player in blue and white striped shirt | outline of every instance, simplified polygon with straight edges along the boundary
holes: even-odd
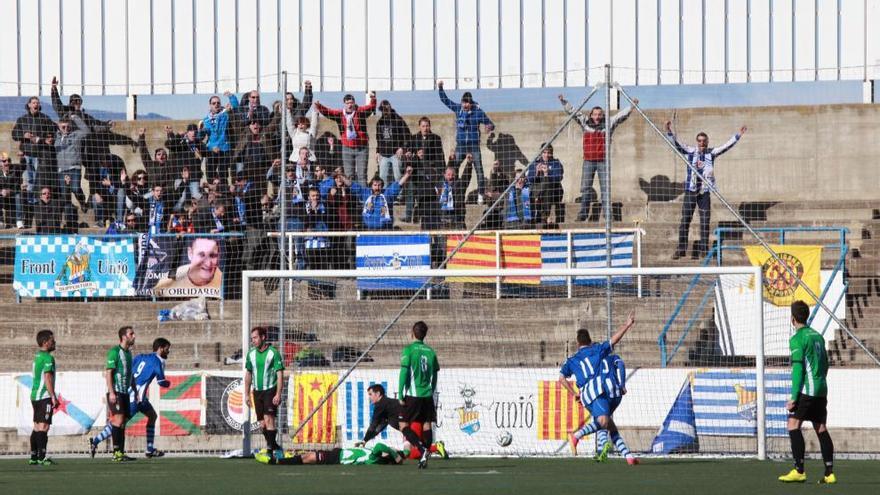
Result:
[[[593,420],[573,434],[570,439],[573,452],[576,456],[577,443],[582,437],[598,430],[607,431],[618,450],[632,466],[639,461],[630,453],[612,418],[612,414],[619,404],[625,391],[625,368],[621,359],[611,354],[613,347],[636,322],[632,311],[627,320],[608,341],[594,344],[587,329],[581,329],[577,331],[578,350],[574,355],[568,358],[561,368],[559,382],[573,395],[578,396],[583,406],[589,410]],[[610,446],[606,438],[596,459],[602,461],[606,460]],[[569,379],[572,375],[575,379],[575,383],[580,390],[576,391]]]
[[[146,435],[146,457],[162,457],[165,453],[154,448],[155,430],[157,414],[149,400],[149,386],[155,380],[160,387],[167,388],[171,384],[164,376],[165,361],[170,353],[171,343],[166,339],[161,337],[154,340],[152,353],[139,354],[133,359],[132,364],[134,387],[130,394],[128,421],[139,412],[147,416]],[[98,436],[89,440],[91,457],[94,457],[98,444],[111,435],[111,427],[109,423]]]

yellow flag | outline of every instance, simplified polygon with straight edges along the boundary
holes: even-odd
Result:
[[[796,279],[783,267],[761,246],[747,246],[745,249],[751,263],[762,268],[764,298],[776,306],[788,306],[796,300],[801,300],[811,306],[816,304],[815,299],[810,296],[804,288],[804,284],[818,296],[820,292],[820,270],[822,246],[782,245],[770,245],[771,249],[777,253],[779,258],[797,275]]]

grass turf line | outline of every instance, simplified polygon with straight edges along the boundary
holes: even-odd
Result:
[[[664,493],[690,495],[697,493],[749,495],[792,493],[794,487],[798,493],[880,493],[880,472],[875,461],[838,461],[836,466],[839,482],[836,487],[815,485],[822,472],[821,461],[808,461],[806,486],[790,487],[776,481],[776,477],[790,469],[789,463],[735,459],[729,460],[685,459],[646,459],[640,466],[631,467],[618,459],[599,465],[588,459],[473,459],[431,460],[428,470],[417,470],[413,462],[400,466],[265,466],[250,460],[230,460],[210,458],[141,459],[129,464],[116,464],[107,459],[59,459],[59,464],[51,467],[29,466],[24,459],[0,459],[0,494],[45,494],[62,493],[70,495],[111,493],[165,495],[176,494],[308,493],[313,494],[394,493],[411,491],[416,485],[419,493],[440,493],[447,495],[479,493],[517,494],[618,493]]]

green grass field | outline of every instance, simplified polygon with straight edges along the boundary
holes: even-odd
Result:
[[[818,486],[816,481],[821,473],[821,461],[807,461],[808,482],[801,486],[787,486],[776,481],[776,476],[791,469],[788,463],[750,460],[650,459],[633,468],[618,459],[599,465],[588,459],[470,459],[432,460],[427,470],[419,471],[413,463],[400,466],[268,466],[244,459],[182,458],[167,457],[153,460],[140,459],[130,464],[115,464],[106,459],[60,459],[55,467],[28,466],[23,459],[0,459],[0,494],[147,494],[158,495],[183,494],[321,494],[416,493],[454,495],[463,494],[613,494],[639,493],[693,495],[703,493],[749,495],[784,493],[817,493],[880,494],[880,464],[876,461],[839,461],[836,466],[839,483],[834,486]]]

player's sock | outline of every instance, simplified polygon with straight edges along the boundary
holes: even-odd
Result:
[[[277,438],[277,431],[273,430],[263,429],[263,433],[266,443],[267,447],[271,450],[279,450],[280,446],[277,443],[276,436]]]
[[[113,444],[113,448],[114,452],[123,452],[123,439],[123,433],[121,428],[113,425],[111,425],[111,435]]]
[[[420,451],[424,451],[427,448],[419,438],[417,434],[407,425],[401,432],[405,438],[413,447],[417,447]]]
[[[41,455],[40,459],[44,459],[46,458],[48,442],[48,431],[44,431],[43,433],[42,431],[41,451]]]
[[[126,438],[125,435],[125,427],[124,425],[119,428],[120,432],[120,452],[124,454],[126,450],[125,449]]]
[[[833,461],[834,449],[831,437],[827,430],[818,434],[818,439],[820,444],[820,448],[825,468],[825,476],[828,476],[833,473]]]
[[[34,430],[31,434],[30,439],[30,450],[31,460],[37,461],[38,457],[38,440],[39,432]]]
[[[422,431],[422,436],[424,444],[429,451],[430,451],[430,447],[433,443],[433,433],[432,429],[427,429]]]
[[[574,436],[579,439],[589,435],[596,432],[598,428],[598,424],[594,421],[585,424],[580,428],[574,432]]]
[[[146,427],[146,451],[151,453],[154,449],[155,429],[155,423],[152,424],[148,423]]]
[[[599,429],[597,435],[597,450],[602,451],[605,445],[608,441],[608,431],[604,429]],[[597,427],[598,429],[598,424]]]
[[[800,429],[789,430],[789,434],[792,452],[795,468],[799,473],[804,473],[805,440]]]
[[[94,442],[96,445],[103,441],[111,436],[112,432],[112,426],[109,422],[100,433],[94,438]]]
[[[622,456],[626,458],[633,457],[627,446],[623,438],[618,431],[614,431],[616,432],[611,433],[611,439],[614,443],[615,447],[620,454]]]

